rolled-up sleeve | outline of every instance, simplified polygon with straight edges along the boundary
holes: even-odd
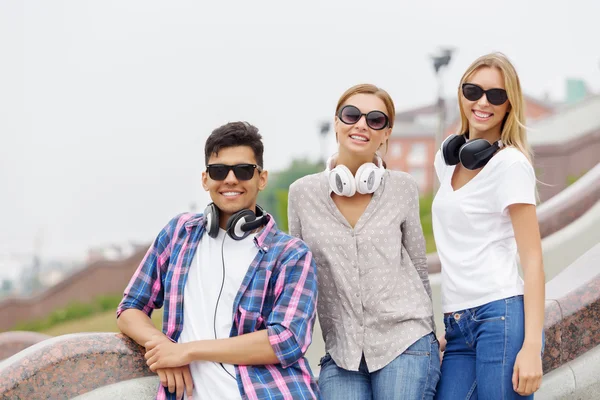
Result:
[[[164,291],[162,278],[169,262],[172,226],[178,217],[176,217],[163,228],[148,250],[125,290],[124,295],[117,309],[117,319],[125,309],[138,309],[151,316],[153,310],[162,307],[164,298]]]
[[[303,357],[312,340],[312,333],[316,314],[317,288],[316,267],[311,253],[303,242],[296,239],[294,245],[295,249],[280,266],[275,285],[276,300],[273,308],[267,320],[267,329],[270,343],[277,357],[284,368],[288,367]]]

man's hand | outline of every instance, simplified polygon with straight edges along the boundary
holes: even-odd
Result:
[[[184,390],[188,398],[192,398],[193,394],[193,383],[189,367],[189,365],[185,365],[172,368],[164,368],[156,369],[155,371],[159,377],[160,383],[171,393],[176,393],[177,399],[182,399]],[[147,342],[145,348],[147,354],[150,349],[149,345],[155,346],[160,343],[173,344],[167,336],[163,334],[159,334],[152,336],[151,340]]]
[[[154,372],[159,369],[178,367],[187,365],[191,362],[187,344],[173,343],[171,341],[160,338],[154,338],[145,344],[146,352],[145,357],[150,370]]]
[[[188,365],[180,367],[159,369],[155,371],[159,377],[161,385],[165,387],[171,393],[176,393],[177,399],[183,399],[184,390],[187,395],[187,398],[192,398],[193,394],[193,384],[191,374]]]

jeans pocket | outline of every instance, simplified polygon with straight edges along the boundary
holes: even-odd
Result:
[[[432,349],[432,341],[436,341],[434,333],[431,333],[421,338],[411,345],[403,354],[407,355],[426,356],[430,356]],[[433,339],[430,337],[433,336]]]
[[[444,316],[443,322],[444,324],[446,334],[447,333],[451,333],[454,329],[451,316]]]
[[[503,300],[499,300],[481,306],[472,310],[471,312],[472,314],[471,319],[475,322],[481,323],[488,322],[500,322],[506,320],[507,307],[507,303]]]

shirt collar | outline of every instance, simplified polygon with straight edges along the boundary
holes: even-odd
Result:
[[[275,220],[271,214],[267,213],[268,219],[268,223],[255,235],[254,242],[260,251],[267,252],[271,246],[274,237],[278,230]],[[185,229],[189,233],[195,228],[200,227],[204,232],[204,223],[205,219],[203,214],[196,214],[187,221],[184,225]]]

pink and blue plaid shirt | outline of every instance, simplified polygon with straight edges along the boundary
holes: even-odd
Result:
[[[314,399],[319,397],[318,387],[304,354],[311,342],[316,311],[317,289],[316,267],[311,253],[305,243],[280,231],[272,218],[254,240],[259,251],[249,268],[234,301],[231,337],[266,329],[271,344],[280,363],[275,365],[235,366],[238,385],[242,399]],[[173,218],[157,237],[129,283],[117,311],[117,318],[125,309],[138,309],[150,316],[153,310],[164,307],[163,332],[176,343],[181,333],[183,325],[183,293],[189,269],[196,250],[205,230],[203,215],[186,213]],[[168,392],[163,386],[159,385],[157,399],[175,399],[175,395]]]

